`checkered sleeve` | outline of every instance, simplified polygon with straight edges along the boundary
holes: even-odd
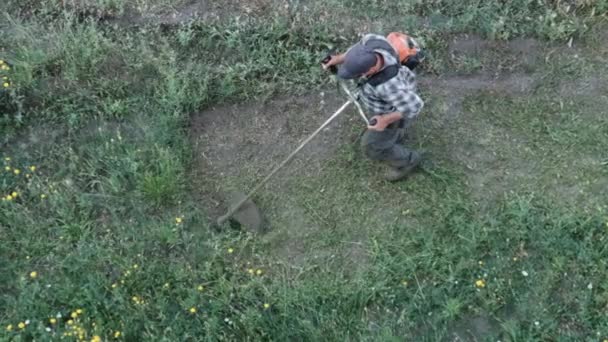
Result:
[[[383,114],[387,113],[387,107],[385,102],[371,94],[369,90],[368,91],[364,91],[358,96],[358,100],[360,100],[365,106],[369,112],[375,115]]]
[[[403,114],[403,117],[411,119],[417,116],[423,107],[423,103],[421,99],[415,92],[401,89],[393,92],[387,100],[387,102],[391,103],[395,109],[395,111]]]
[[[394,111],[402,113],[404,118],[415,118],[421,110],[424,104],[421,98],[417,94],[415,90],[415,83],[413,75],[407,71],[402,70],[398,76],[393,78],[382,85],[380,90],[383,100],[394,109]]]

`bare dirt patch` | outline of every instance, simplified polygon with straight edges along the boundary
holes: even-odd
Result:
[[[225,194],[240,186],[242,191],[248,191],[274,168],[339,108],[346,102],[346,98],[334,92],[319,92],[300,96],[286,96],[257,102],[217,105],[201,113],[193,114],[191,118],[191,140],[194,147],[195,173],[194,178],[199,180],[196,189],[202,189],[200,196],[201,205],[208,210],[211,217],[221,215],[226,208]],[[273,241],[274,251],[278,258],[294,265],[303,265],[307,259],[328,257],[328,253],[321,250],[313,236],[320,236],[321,218],[307,208],[306,204],[292,198],[294,194],[289,186],[290,182],[298,182],[298,178],[315,177],[323,167],[326,159],[333,156],[340,145],[347,144],[353,139],[353,128],[363,124],[352,105],[305,147],[295,159],[277,174],[254,198],[256,204],[269,210],[262,210],[268,225],[265,230],[269,241]],[[358,253],[360,248],[357,244],[353,244],[352,253]]]
[[[261,175],[270,171],[272,167],[298,146],[300,142],[316,129],[347,100],[335,94],[327,95],[320,93],[299,97],[284,97],[256,103],[228,104],[214,107],[204,112],[192,116],[192,137],[197,147],[206,150],[196,155],[206,169],[222,176],[237,177],[245,171]],[[314,156],[308,168],[313,170],[325,158],[331,156],[344,136],[344,132],[339,123],[345,117],[354,118],[349,114],[345,113],[326,129],[302,151],[300,160]],[[298,159],[293,162],[298,165]]]
[[[252,188],[255,184],[242,184],[239,180],[260,180],[286,157],[309,135],[334,113],[346,100],[335,93],[327,94],[320,92],[304,96],[282,97],[266,101],[215,106],[202,113],[192,114],[191,127],[191,137],[195,152],[194,156],[198,179],[204,180],[208,184],[212,185],[213,190],[204,196],[214,204],[218,211],[222,211],[220,204],[224,199],[222,194],[231,190],[227,187],[236,185],[248,187],[244,191]],[[267,187],[279,191],[285,180],[300,175],[314,174],[322,165],[323,160],[331,156],[345,139],[349,131],[349,122],[359,119],[355,115],[354,108],[349,108],[304,148],[296,158],[273,178]]]

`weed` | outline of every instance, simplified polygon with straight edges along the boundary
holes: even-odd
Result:
[[[183,170],[179,170],[179,164],[171,151],[157,147],[153,152],[151,159],[155,161],[153,170],[143,171],[143,176],[139,184],[139,189],[147,199],[158,205],[168,204],[181,192],[182,188],[181,183],[184,176]]]

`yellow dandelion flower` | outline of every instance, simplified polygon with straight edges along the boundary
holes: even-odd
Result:
[[[29,173],[25,175],[27,177],[25,178],[30,178],[31,176]]]
[[[19,321],[18,326],[20,329],[25,329],[26,326],[24,322],[20,322]]]
[[[14,169],[13,171],[15,175],[19,175],[21,171],[18,169]]]
[[[252,275],[254,274],[254,270],[250,268],[249,270],[248,268],[248,273]]]
[[[77,309],[76,311],[78,315],[79,313],[79,315],[83,313],[83,310],[82,309]]]
[[[32,271],[30,274],[30,278],[34,279],[34,278],[38,277],[36,276],[38,275],[36,271]]]
[[[7,88],[11,85],[7,82],[4,82],[3,85],[4,88]]]
[[[229,254],[233,253],[234,251],[234,249],[232,248],[228,248],[227,251]]]
[[[256,272],[256,274],[259,275],[257,276],[262,275],[263,271],[260,269],[259,268]]]
[[[137,302],[139,302],[139,298],[137,296],[133,296],[132,299],[132,301]]]
[[[10,195],[7,195],[6,198],[6,200],[10,201],[11,200],[14,198]]]
[[[483,279],[479,279],[475,282],[475,286],[479,288],[484,288],[486,285],[485,281]]]
[[[170,284],[168,283],[166,283],[162,286],[165,288],[169,288]]]
[[[74,321],[70,319],[70,320],[67,321],[68,326],[69,325],[73,325]]]
[[[46,194],[42,194],[40,195],[41,199],[45,199],[47,196]]]
[[[35,172],[37,168],[36,166],[30,166],[29,168],[31,172]]]
[[[176,217],[175,220],[177,224],[181,224],[183,219],[181,218],[183,217]]]
[[[91,339],[91,342],[101,342],[101,340],[100,336],[96,335]]]
[[[0,59],[0,65],[3,65],[4,63],[4,61]]]
[[[134,264],[132,267],[133,269],[137,269],[139,267],[138,264]]]
[[[202,292],[204,289],[205,288],[201,285],[200,284],[197,288],[199,292],[200,290]]]
[[[70,317],[74,318],[74,319],[78,317],[78,313],[76,312],[72,312],[70,316]]]
[[[191,314],[195,314],[197,311],[198,310],[194,307],[191,307],[189,310],[189,311]]]
[[[114,334],[114,338],[119,338],[121,336],[121,332],[119,331],[115,331]]]
[[[12,192],[11,195],[12,197],[16,198],[18,196],[18,192]]]
[[[118,286],[118,284],[116,283],[114,283],[110,286],[113,288],[117,288]]]
[[[6,160],[4,161],[11,161],[11,159],[12,158],[8,157],[3,158]]]
[[[6,328],[7,331],[12,331],[13,329],[13,325],[11,324],[9,324]]]
[[[49,321],[51,324],[56,324],[57,322],[56,318],[50,318]]]
[[[264,303],[263,305],[264,309],[266,309],[270,308],[270,304],[268,303]]]
[[[9,172],[11,169],[11,167],[9,166],[5,166],[5,171]]]

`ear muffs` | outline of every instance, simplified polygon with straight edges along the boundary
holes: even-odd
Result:
[[[415,55],[411,56],[405,61],[402,64],[409,68],[411,70],[413,70],[424,60],[426,56],[425,55],[422,51],[418,51]]]

